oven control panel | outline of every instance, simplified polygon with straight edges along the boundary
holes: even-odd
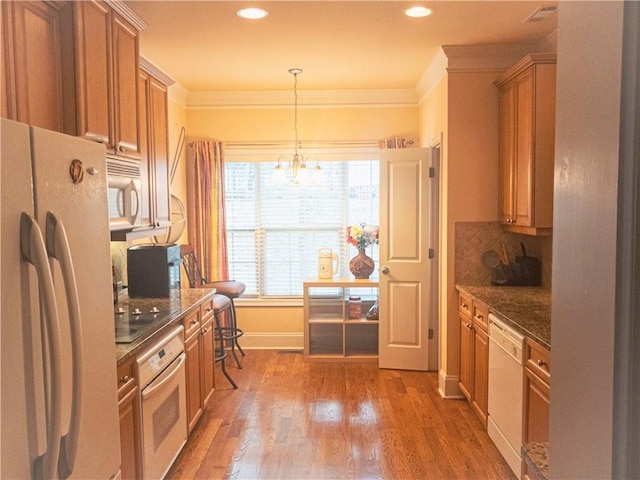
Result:
[[[141,354],[136,360],[138,372],[138,376],[140,383],[142,389],[157,376],[176,358],[184,351],[183,334],[183,327],[180,325],[164,336]]]

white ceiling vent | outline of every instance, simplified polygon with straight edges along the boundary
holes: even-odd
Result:
[[[543,6],[539,7],[530,14],[523,22],[524,23],[531,22],[535,22],[544,20],[552,15],[557,11],[557,7],[553,5],[549,5],[547,6]]]

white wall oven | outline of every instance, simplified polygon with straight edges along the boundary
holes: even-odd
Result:
[[[143,456],[143,478],[148,479],[159,479],[163,478],[186,442],[187,436],[185,358],[183,339],[183,327],[179,326],[138,357],[136,362],[141,389]]]

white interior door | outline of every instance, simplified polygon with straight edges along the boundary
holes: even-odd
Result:
[[[429,359],[429,325],[428,316],[430,311],[429,238],[430,213],[428,207],[430,195],[429,166],[429,150],[421,148],[382,149],[380,159],[380,253],[379,306],[380,310],[379,337],[379,367],[385,368],[428,371]]]

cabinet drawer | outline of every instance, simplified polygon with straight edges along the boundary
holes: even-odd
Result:
[[[132,360],[117,367],[117,373],[118,399],[120,400],[127,395],[127,393],[137,386],[137,382],[134,376],[133,370],[133,366],[134,362]]]
[[[200,324],[200,312],[201,311],[197,310],[187,315],[183,318],[184,335],[185,341],[193,334],[199,330]]]
[[[474,300],[472,307],[473,315],[473,323],[475,327],[479,327],[486,333],[488,333],[488,309],[485,305]]]
[[[461,292],[460,292],[458,297],[459,311],[462,315],[464,315],[469,318],[473,317],[472,316],[472,302],[470,297]]]
[[[200,320],[202,324],[206,323],[213,315],[213,299],[209,298],[202,303],[200,307]]]
[[[528,368],[548,384],[550,384],[551,365],[550,360],[551,355],[550,351],[540,345],[527,337],[526,342],[526,350],[525,355],[527,368]]]

